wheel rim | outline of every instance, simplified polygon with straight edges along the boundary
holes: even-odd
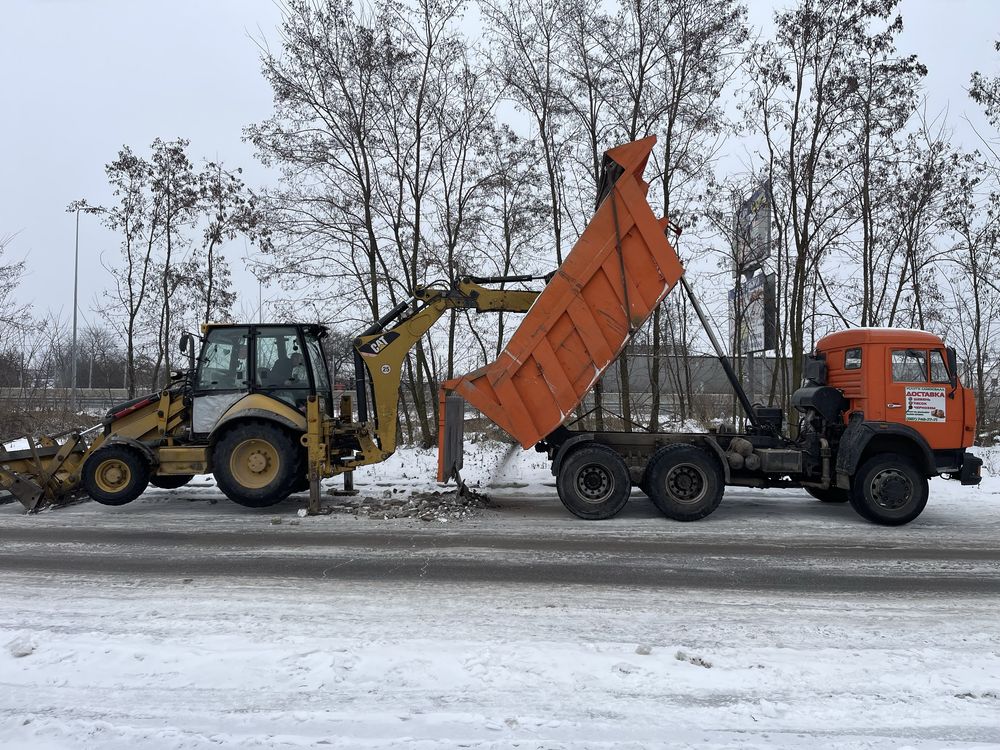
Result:
[[[103,460],[97,467],[94,478],[96,484],[101,491],[110,494],[114,494],[120,492],[130,484],[132,476],[131,469],[125,461],[115,458]]]
[[[907,505],[913,497],[914,489],[911,480],[899,469],[892,468],[880,471],[872,479],[870,483],[870,494],[873,501],[877,506],[890,511],[899,510]]]
[[[577,475],[576,484],[577,494],[586,502],[592,504],[602,503],[612,496],[615,488],[615,481],[613,475],[606,467],[599,464],[587,464],[581,468]]]
[[[703,499],[707,492],[708,486],[708,480],[706,474],[701,468],[694,465],[684,463],[672,467],[666,477],[666,489],[669,496],[678,503],[687,505],[697,503]]]
[[[276,449],[269,441],[253,438],[244,441],[237,445],[230,456],[230,469],[233,476],[241,486],[252,489],[260,489],[270,484],[278,474],[280,469],[280,458]]]

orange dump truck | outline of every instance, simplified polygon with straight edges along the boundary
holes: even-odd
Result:
[[[532,447],[550,457],[560,499],[573,514],[586,519],[607,519],[622,510],[634,485],[640,487],[667,517],[684,521],[704,518],[720,504],[725,486],[800,487],[824,502],[849,502],[863,518],[886,525],[903,525],[920,515],[928,499],[928,477],[943,474],[969,485],[980,483],[981,460],[965,450],[973,444],[975,420],[974,395],[959,382],[955,351],[931,333],[901,329],[852,329],[823,338],[805,364],[805,383],[791,398],[801,418],[795,439],[784,435],[782,409],[750,404],[683,276],[681,264],[667,237],[668,219],[656,217],[648,204],[642,175],[656,138],[651,137],[607,151],[598,209],[575,246],[529,309],[497,360],[471,373],[445,382],[440,391],[439,480],[453,479],[461,468],[462,432],[466,402],[484,414],[526,448]],[[564,424],[656,307],[678,282],[688,293],[752,426],[744,433],[588,432],[569,429]]]

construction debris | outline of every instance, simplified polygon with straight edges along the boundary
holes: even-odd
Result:
[[[324,509],[332,513],[344,513],[384,519],[411,518],[428,521],[462,520],[476,515],[490,504],[488,496],[466,487],[464,492],[458,490],[430,491],[386,490],[379,496],[336,497],[336,502],[324,505]]]

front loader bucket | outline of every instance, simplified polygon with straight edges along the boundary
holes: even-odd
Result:
[[[519,325],[497,360],[467,375],[442,383],[442,393],[460,396],[516,439],[525,448],[533,446],[565,421],[623,349],[632,334],[641,327],[684,272],[678,257],[666,236],[668,221],[655,216],[646,200],[648,188],[641,175],[657,139],[653,136],[612,149],[605,153],[600,205],[579,239]],[[439,457],[439,481],[443,481],[454,459],[445,443],[451,433],[447,418],[439,433]]]
[[[39,508],[42,504],[64,500],[78,487],[80,471],[88,450],[87,444],[78,433],[67,435],[60,443],[58,438],[42,437],[37,439],[26,437],[27,448],[10,451],[0,446],[0,490],[9,492],[30,512]]]

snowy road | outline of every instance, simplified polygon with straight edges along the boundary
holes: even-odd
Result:
[[[1000,595],[1000,539],[989,547],[942,546],[929,542],[902,542],[885,545],[773,538],[735,542],[722,539],[678,539],[669,534],[634,538],[619,531],[566,536],[551,528],[541,532],[501,533],[493,528],[412,528],[413,522],[361,529],[353,518],[341,518],[322,531],[272,527],[254,531],[157,531],[144,526],[114,529],[87,526],[47,528],[0,528],[0,571],[60,574],[99,574],[169,578],[210,577],[405,582],[609,585],[713,590],[813,592]],[[495,514],[504,513],[501,500]]]
[[[729,491],[719,512],[697,524],[666,522],[639,494],[615,520],[587,524],[565,514],[543,474],[517,468],[489,490],[495,505],[472,518],[449,523],[336,515],[299,519],[300,498],[260,513],[233,507],[206,481],[172,492],[154,491],[118,510],[87,503],[29,517],[0,505],[0,748],[444,748],[863,747],[1000,747],[1000,487],[995,479],[970,492],[935,480],[925,515],[907,527],[890,530],[863,522],[847,506],[825,505],[796,492]],[[365,479],[361,491],[376,494],[420,485],[398,472]]]

